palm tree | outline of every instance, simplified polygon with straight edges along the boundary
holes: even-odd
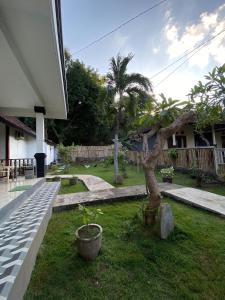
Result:
[[[151,91],[152,93],[152,86],[150,80],[139,73],[135,73],[127,74],[127,67],[129,63],[133,57],[131,53],[124,57],[119,54],[115,57],[112,57],[110,61],[110,70],[106,76],[108,88],[113,95],[116,108],[116,124],[115,128],[114,151],[114,179],[116,184],[119,172],[118,163],[118,139],[120,127],[120,120],[122,112],[126,107],[124,101],[124,96],[128,96],[131,106],[133,103],[134,105],[138,95],[141,98]]]

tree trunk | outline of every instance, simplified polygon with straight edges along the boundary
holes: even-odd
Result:
[[[119,99],[118,110],[116,116],[116,127],[115,131],[114,146],[114,182],[117,183],[119,172],[118,154],[119,150],[119,138],[118,140],[119,134],[120,122],[121,106],[122,96],[122,92],[120,92]]]
[[[115,131],[114,146],[114,182],[117,183],[117,181],[119,173],[118,155],[119,149],[119,142],[118,138],[119,132],[119,115],[120,113],[119,108],[116,115],[116,127]]]
[[[117,181],[119,173],[118,158],[118,147],[119,149],[118,142],[118,135],[119,134],[115,133],[114,144],[114,182],[117,183]]]
[[[147,193],[149,198],[149,202],[144,213],[144,220],[146,225],[150,225],[155,224],[158,211],[159,205],[160,207],[161,194],[158,187],[158,183],[156,178],[155,175],[155,164],[152,160],[152,162],[151,166],[144,166],[144,169],[146,184]]]
[[[143,166],[145,174],[147,194],[148,194],[149,202],[146,209],[144,213],[145,225],[151,225],[155,224],[157,215],[161,200],[161,194],[158,187],[158,183],[155,176],[155,170],[159,156],[162,154],[163,148],[166,141],[170,136],[183,128],[183,126],[194,120],[194,114],[191,110],[190,112],[185,113],[179,117],[171,124],[165,128],[160,128],[156,126],[149,132],[148,137],[158,134],[156,140],[152,150],[144,155],[144,159],[142,161]]]

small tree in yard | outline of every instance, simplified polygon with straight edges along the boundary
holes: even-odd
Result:
[[[116,58],[111,58],[110,63],[110,72],[106,75],[108,85],[108,89],[113,95],[115,100],[116,114],[115,139],[114,137],[114,175],[115,183],[117,183],[117,179],[119,170],[118,165],[118,138],[120,126],[120,122],[123,111],[126,108],[125,103],[125,97],[129,99],[131,105],[135,105],[136,95],[140,96],[139,100],[145,98],[147,93],[152,90],[151,84],[148,78],[145,77],[138,73],[127,74],[127,66],[134,56],[130,53],[128,56],[122,57],[119,53]]]
[[[190,102],[180,102],[176,100],[166,99],[164,95],[161,95],[162,101],[155,101],[153,106],[151,108],[141,119],[142,124],[147,122],[151,129],[148,133],[143,136],[143,142],[147,144],[147,139],[153,136],[156,136],[155,142],[152,151],[145,151],[142,161],[145,175],[147,192],[148,194],[149,202],[145,211],[145,223],[150,225],[155,223],[157,214],[161,201],[161,196],[155,174],[155,170],[158,158],[162,153],[164,145],[168,138],[180,130],[186,125],[191,122],[196,123],[196,130],[201,130],[207,126],[212,125],[224,119],[225,91],[225,64],[224,66],[215,68],[206,78],[206,83],[199,82],[191,91],[190,96]],[[145,149],[148,150],[146,145]]]

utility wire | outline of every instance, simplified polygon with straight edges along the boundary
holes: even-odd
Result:
[[[197,49],[203,46],[204,44],[209,42],[212,38],[210,38],[201,42],[196,46],[192,49],[193,48],[190,48],[184,52],[184,54],[174,61],[166,66],[166,67],[163,68],[152,76],[150,77],[150,81],[151,80],[159,75],[178,62],[193,52]]]
[[[77,54],[97,43],[101,41],[102,40],[120,29],[129,23],[142,16],[146,14],[153,9],[159,6],[169,0],[163,0],[143,11],[131,18],[126,21],[118,26],[114,28],[114,29],[107,33],[101,36],[95,40],[91,42],[85,46],[74,52],[73,54]]]
[[[194,48],[188,55],[194,51],[196,51],[193,54],[186,59],[180,64],[171,72],[158,83],[155,87],[157,87],[170,77],[173,74],[192,57],[202,49],[208,45],[208,43],[217,37],[221,34],[225,32],[225,29],[224,29],[217,34],[212,37],[200,45]],[[174,64],[175,62],[166,67],[162,70],[161,69],[160,73],[167,69],[170,65]],[[177,62],[182,58],[180,58],[176,61]],[[182,57],[183,59],[186,55]],[[152,76],[155,77],[155,76],[156,75]]]

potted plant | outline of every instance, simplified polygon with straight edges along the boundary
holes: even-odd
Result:
[[[172,182],[172,180],[174,176],[174,169],[172,166],[168,168],[164,168],[160,170],[160,173],[162,177],[163,182],[173,183]]]
[[[84,206],[79,204],[79,211],[81,212],[84,225],[78,228],[75,233],[76,237],[78,252],[83,259],[88,260],[94,260],[97,256],[101,248],[102,238],[102,228],[100,225],[90,222],[95,222],[99,215],[102,215],[103,213],[101,209],[96,209],[95,211],[91,210]]]
[[[170,149],[168,153],[168,155],[171,160],[173,165],[176,166],[176,162],[178,157],[178,154],[177,149]]]

